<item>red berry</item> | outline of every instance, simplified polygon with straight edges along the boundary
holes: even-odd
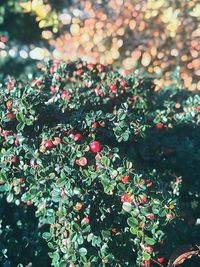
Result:
[[[50,90],[53,94],[54,93],[56,92],[56,88],[52,86],[51,85]]]
[[[1,38],[0,36],[0,41],[4,43],[6,43],[8,40],[8,38],[4,36],[2,36]]]
[[[141,204],[143,204],[147,202],[147,197],[143,195],[141,195],[141,197],[140,195],[138,199]]]
[[[79,76],[81,76],[83,72],[83,71],[84,70],[80,69],[76,71],[76,74]]]
[[[9,131],[7,130],[3,130],[2,135],[3,136],[8,136],[9,135]]]
[[[13,157],[11,160],[12,163],[16,163],[17,159],[16,157]]]
[[[7,89],[10,90],[14,87],[14,83],[13,82],[9,82],[7,85]]]
[[[93,69],[94,68],[94,64],[90,63],[88,64],[87,65],[88,70],[89,69]]]
[[[53,79],[58,80],[59,80],[60,77],[59,74],[55,73],[53,77]]]
[[[71,129],[67,131],[66,134],[68,137],[69,135],[74,133],[74,131],[75,130]]]
[[[26,204],[29,206],[33,204],[31,201],[27,201]]]
[[[13,108],[12,107],[12,100],[8,100],[6,103],[6,107],[9,109]]]
[[[52,74],[57,70],[57,66],[53,65],[52,67],[51,65],[50,72]]]
[[[18,139],[17,138],[14,142],[15,145],[18,145],[19,143]]]
[[[78,141],[82,139],[82,135],[78,133],[74,135],[74,141]]]
[[[117,87],[116,84],[110,84],[109,87],[111,91],[115,91]]]
[[[25,182],[24,181],[24,178],[18,178],[18,182],[21,183]]]
[[[124,202],[132,202],[133,200],[133,196],[131,196],[127,193],[124,193],[121,197],[121,201]]]
[[[84,166],[87,165],[87,159],[84,157],[83,157],[79,159],[78,162],[80,166]]]
[[[91,143],[90,144],[90,150],[95,153],[98,153],[100,151],[101,147],[101,146],[100,142],[96,141],[95,141]]]
[[[71,97],[67,91],[63,91],[61,95],[61,98],[64,100],[65,99],[69,100]]]
[[[125,177],[121,177],[121,181],[124,183],[128,183],[129,181],[129,176],[123,176]]]
[[[7,113],[6,115],[11,121],[15,120],[15,116],[11,113]]]
[[[61,143],[61,139],[58,137],[54,137],[54,139],[53,144],[56,145],[60,144]]]
[[[150,221],[154,220],[155,217],[154,214],[150,214],[146,216]]]
[[[90,222],[90,218],[88,217],[84,217],[86,218],[83,218],[82,222],[88,224]]]
[[[166,218],[169,220],[171,220],[175,217],[173,215],[168,213],[167,215],[166,213]]]
[[[149,187],[151,187],[153,182],[152,181],[148,179],[146,182],[146,186]]]
[[[101,66],[97,66],[98,71],[101,72],[104,70],[104,67],[100,65]]]
[[[150,260],[145,260],[145,266],[150,266]]]
[[[121,80],[120,83],[120,84],[122,87],[126,86],[126,81],[125,80]]]
[[[78,212],[79,211],[82,209],[83,205],[82,203],[78,202],[77,202],[75,206],[75,208]]]
[[[160,123],[157,123],[156,126],[157,129],[163,129],[164,128],[164,124]]]
[[[159,263],[163,263],[165,259],[163,258],[165,257],[160,257],[162,258],[157,258],[157,260]]]
[[[49,140],[45,142],[44,146],[47,148],[51,148],[55,145],[52,143],[53,142]]]
[[[91,126],[94,130],[98,125],[98,123],[97,122],[93,122]]]

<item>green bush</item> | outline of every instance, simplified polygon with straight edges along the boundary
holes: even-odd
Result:
[[[151,80],[132,77],[123,77],[116,71],[107,66],[88,64],[80,61],[68,64],[48,64],[41,76],[30,83],[26,81],[6,80],[1,86],[0,132],[1,158],[0,191],[7,201],[25,209],[35,207],[35,216],[38,220],[38,225],[44,229],[42,236],[47,242],[53,266],[165,266],[169,257],[176,246],[188,241],[188,232],[190,242],[194,243],[199,241],[198,227],[199,191],[198,171],[199,167],[199,134],[197,130],[199,123],[200,97],[178,90],[175,86],[170,89],[155,93]],[[7,255],[2,255],[0,259],[4,263]],[[3,236],[6,228],[2,228]],[[30,228],[30,241],[32,232]]]

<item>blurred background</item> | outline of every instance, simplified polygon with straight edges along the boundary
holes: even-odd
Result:
[[[192,91],[200,90],[200,11],[200,0],[82,0],[35,0],[29,1],[1,0],[0,9],[0,79],[9,74],[16,76],[22,73],[27,73],[31,77],[42,65],[44,61],[51,59],[58,61],[63,60],[75,60],[79,58],[93,63],[98,62],[105,64],[112,64],[119,67],[121,73],[127,74],[132,73],[151,76],[155,81],[157,89],[170,85],[174,73],[179,74],[185,88]]]

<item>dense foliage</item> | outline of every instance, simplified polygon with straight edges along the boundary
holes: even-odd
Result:
[[[197,129],[199,125],[200,97],[178,90],[176,85],[155,94],[153,85],[149,79],[141,80],[131,76],[124,77],[108,66],[88,64],[80,61],[68,64],[48,64],[42,74],[32,82],[15,80],[10,78],[1,84],[0,103],[0,160],[0,189],[2,201],[1,212],[6,205],[18,205],[18,215],[14,216],[11,229],[7,225],[3,216],[0,235],[3,240],[0,261],[6,266],[16,266],[19,262],[27,266],[31,257],[40,259],[42,241],[37,239],[42,235],[47,242],[52,266],[166,266],[171,253],[178,245],[189,241],[195,244],[199,239],[198,223],[199,197],[199,185],[198,176],[200,152],[199,147],[200,138]],[[20,258],[19,246],[16,240],[23,246],[31,248],[29,259]],[[26,238],[15,237],[11,247],[7,237],[12,234],[12,228]],[[38,218],[30,221],[28,212]],[[5,197],[9,204],[4,203]]]

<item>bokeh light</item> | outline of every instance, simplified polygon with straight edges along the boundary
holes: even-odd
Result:
[[[117,0],[105,1],[101,0],[95,1],[91,0],[81,1],[74,0],[68,1],[34,0],[30,1],[18,1],[14,3],[17,12],[21,12],[35,17],[35,20],[41,32],[41,41],[30,45],[22,49],[16,44],[10,43],[4,40],[5,36],[1,36],[0,43],[0,52],[2,60],[8,56],[14,57],[29,58],[36,60],[42,60],[50,58],[59,61],[63,60],[67,61],[81,59],[94,63],[113,64],[119,67],[121,73],[129,74],[131,72],[138,72],[139,68],[141,73],[148,73],[155,81],[158,89],[166,85],[170,85],[170,80],[171,74],[176,70],[177,66],[180,68],[180,76],[186,88],[190,90],[200,90],[199,78],[200,74],[200,4],[198,0],[179,1],[149,0]]]

